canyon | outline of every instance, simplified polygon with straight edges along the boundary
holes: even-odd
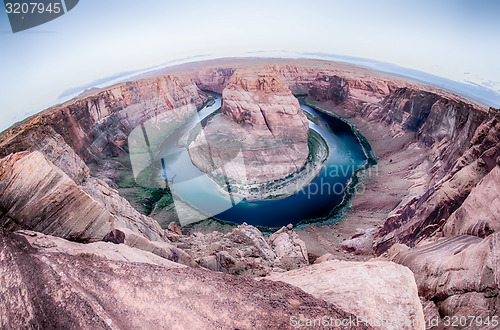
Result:
[[[392,328],[423,329],[430,319],[472,315],[490,319],[500,311],[498,231],[500,224],[500,110],[484,107],[457,95],[418,82],[339,63],[285,59],[222,59],[167,68],[152,77],[117,84],[47,109],[11,127],[0,134],[0,276],[2,280],[0,312],[1,328],[36,327],[62,327],[68,323],[97,328],[137,328],[147,326],[262,328],[270,326],[290,328],[290,316],[312,319],[326,315],[339,319],[362,317],[379,319],[402,318],[411,323]],[[209,220],[206,225],[179,228],[172,203],[161,209],[156,198],[147,213],[126,194],[140,186],[122,184],[131,131],[147,121],[160,127],[187,120],[209,100],[209,92],[223,94],[221,113],[212,117],[199,136],[189,146],[190,158],[203,172],[211,172],[235,157],[237,151],[243,154],[245,173],[238,166],[228,167],[226,175],[236,180],[251,179],[254,184],[286,176],[305,164],[308,154],[307,121],[294,95],[304,95],[306,104],[346,122],[369,143],[375,162],[356,174],[358,193],[348,197],[336,217],[320,223],[284,227],[269,235],[250,225],[223,225]],[[362,322],[358,328],[370,328],[375,325]]]

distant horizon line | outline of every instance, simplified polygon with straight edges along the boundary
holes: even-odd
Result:
[[[2,132],[6,131],[30,117],[51,108],[65,103],[77,98],[82,93],[92,88],[102,90],[121,83],[146,78],[141,76],[156,73],[160,75],[161,71],[182,65],[199,63],[211,61],[235,59],[280,59],[322,61],[349,65],[360,68],[367,69],[376,73],[382,73],[407,78],[455,94],[486,108],[492,107],[500,108],[500,94],[493,89],[473,82],[461,82],[414,69],[402,67],[398,65],[371,59],[352,56],[314,52],[268,51],[252,51],[240,56],[216,56],[212,54],[202,54],[170,60],[161,64],[152,66],[142,69],[121,72],[104,78],[97,79],[88,84],[68,89],[61,94],[55,102],[31,113],[26,111],[26,117],[9,125]],[[278,56],[284,53],[290,56]],[[257,54],[267,54],[261,57]],[[311,55],[315,57],[302,57]]]
[[[377,60],[346,55],[332,54],[320,52],[295,52],[283,50],[276,50],[272,51],[256,51],[248,52],[243,55],[233,56],[222,56],[211,54],[201,54],[169,60],[161,64],[131,71],[126,71],[95,80],[90,83],[71,88],[61,93],[56,102],[48,107],[64,103],[76,97],[90,88],[104,89],[120,83],[140,79],[142,75],[149,74],[182,65],[199,63],[213,60],[236,59],[247,59],[256,58],[311,60],[317,60],[351,65],[380,73],[390,74],[409,78],[464,97],[485,107],[493,107],[500,108],[500,93],[492,88],[473,81],[462,82],[430,73],[390,63]],[[493,82],[499,85],[500,82]]]

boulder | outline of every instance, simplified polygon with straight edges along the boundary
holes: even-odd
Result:
[[[331,260],[333,260],[335,259],[333,255],[329,253],[327,253],[319,257],[314,260],[314,264],[317,264]]]
[[[349,239],[342,242],[340,246],[342,250],[356,254],[373,254],[373,250],[372,246],[374,234],[376,230],[374,228],[365,230],[358,228],[355,235],[354,235]]]
[[[172,221],[172,223],[171,221],[167,227],[168,230],[178,235],[182,235],[182,231],[181,228],[176,222]]]
[[[293,230],[287,226],[280,229],[268,237],[268,240],[272,249],[275,251],[277,259],[276,263],[287,269],[294,269],[303,265],[307,265],[309,263],[307,249],[305,244]]]
[[[89,177],[80,185],[81,189],[91,197],[111,214],[115,219],[115,228],[122,227],[128,228],[150,240],[159,241],[168,240],[163,230],[160,226],[157,221],[152,218],[140,213],[135,209],[130,204],[126,199],[120,196],[116,190],[111,188],[103,180],[93,177]]]
[[[288,272],[272,274],[265,279],[284,282],[298,287],[318,298],[322,299],[354,314],[368,324],[385,329],[425,329],[424,315],[417,291],[417,287],[412,272],[407,268],[392,262],[383,261],[351,262],[333,260],[327,261],[304,268],[293,270]]]

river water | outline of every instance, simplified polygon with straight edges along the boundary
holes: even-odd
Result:
[[[320,173],[310,185],[291,196],[279,199],[259,200],[248,200],[240,196],[222,191],[211,179],[192,164],[186,147],[179,142],[185,134],[191,130],[200,128],[200,123],[208,116],[219,109],[221,105],[221,98],[218,94],[214,104],[204,108],[184,124],[178,128],[163,142],[161,151],[157,156],[163,159],[164,173],[172,183],[170,187],[174,194],[201,211],[218,219],[238,223],[245,223],[269,227],[279,227],[290,223],[296,224],[304,220],[326,217],[336,205],[342,202],[345,193],[344,189],[348,183],[354,171],[366,164],[367,158],[357,138],[352,131],[349,125],[338,119],[319,112],[301,103],[302,110],[312,115],[315,119],[316,124],[309,120],[309,127],[319,133],[329,146],[329,154]]]

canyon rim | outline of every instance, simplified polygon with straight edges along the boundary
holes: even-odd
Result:
[[[290,328],[293,317],[304,322],[328,317],[332,320],[359,319],[353,328],[375,328],[404,329],[431,329],[430,320],[438,320],[440,327],[453,317],[468,319],[465,328],[497,328],[500,302],[500,252],[498,248],[500,221],[500,109],[479,105],[461,96],[412,80],[338,63],[312,60],[263,58],[255,59],[229,58],[170,67],[144,77],[86,93],[30,117],[0,133],[0,277],[1,281],[0,324],[2,328],[166,328]],[[308,119],[295,96],[301,96],[305,105],[349,125],[371,160],[352,173],[351,187],[363,187],[362,193],[346,195],[335,214],[319,222],[277,227],[271,232],[246,224],[222,223],[178,196],[167,175],[161,180],[149,180],[163,169],[148,163],[160,150],[164,138],[214,101],[213,93],[222,95],[221,111],[204,117],[199,129],[185,136],[185,148],[193,164],[204,173],[213,172],[241,152],[243,161],[225,168],[224,178],[258,185],[289,176],[306,165],[310,152]],[[150,149],[136,154],[147,161],[137,170],[132,153],[136,150],[129,137],[136,128]]]

